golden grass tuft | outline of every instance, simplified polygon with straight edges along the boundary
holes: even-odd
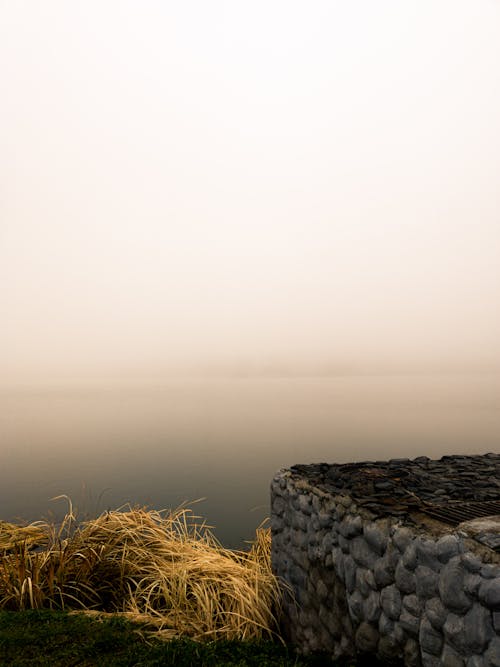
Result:
[[[153,626],[161,637],[188,636],[197,639],[256,639],[274,634],[280,603],[280,587],[271,570],[270,555],[270,529],[259,528],[249,551],[232,551],[221,546],[206,526],[187,507],[172,511],[159,511],[136,508],[107,512],[95,519],[76,525],[71,505],[70,510],[58,531],[53,524],[39,522],[23,528],[3,523],[0,535],[0,607],[11,609],[46,608],[78,609],[90,613],[118,613]]]

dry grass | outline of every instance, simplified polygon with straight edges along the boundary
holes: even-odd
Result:
[[[275,614],[279,611],[280,587],[270,567],[270,531],[260,527],[248,552],[236,552],[223,548],[204,524],[187,508],[161,512],[142,508],[129,508],[104,513],[96,519],[76,525],[71,505],[62,525],[39,522],[23,528],[10,524],[0,523],[0,608],[13,609],[43,608],[80,610],[89,613],[119,613],[154,626],[156,633],[166,638],[188,636],[197,639],[257,639],[275,634]]]

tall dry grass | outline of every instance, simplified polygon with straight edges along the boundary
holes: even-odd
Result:
[[[77,524],[71,505],[63,523],[57,527],[50,522],[37,522],[24,528],[6,523],[0,523],[0,607],[8,609],[48,608],[85,611],[89,613],[120,613],[153,626],[162,637],[188,636],[197,639],[257,639],[275,634],[276,617],[280,604],[280,586],[270,570],[270,530],[259,528],[249,551],[236,552],[222,547],[210,531],[190,509],[180,508],[174,511],[159,511],[135,508],[105,512],[97,518]]]

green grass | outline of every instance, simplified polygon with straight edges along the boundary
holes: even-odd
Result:
[[[39,610],[18,611],[0,611],[0,665],[12,667],[36,666],[41,667],[101,666],[108,667],[163,667],[246,666],[265,667],[269,666],[288,667],[327,667],[335,664],[325,655],[307,658],[298,657],[291,648],[269,641],[250,642],[234,641],[220,641],[201,643],[188,639],[176,639],[166,642],[151,638],[147,633],[142,633],[142,626],[126,620],[122,617],[107,617],[102,620],[82,614],[69,614],[59,611]]]

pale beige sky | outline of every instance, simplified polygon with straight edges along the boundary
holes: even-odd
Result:
[[[0,369],[3,379],[120,371],[148,372],[180,367],[312,365],[486,367],[500,363],[500,2],[488,0],[229,1],[4,1],[0,1]]]

